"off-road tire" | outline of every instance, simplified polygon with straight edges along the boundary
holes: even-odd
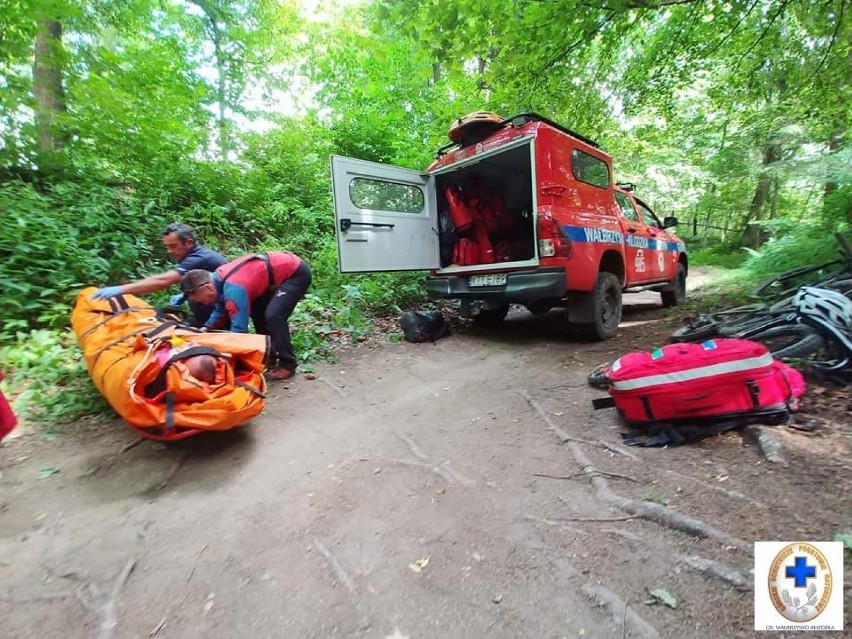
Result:
[[[686,279],[687,275],[685,266],[681,263],[679,263],[676,271],[671,290],[667,290],[661,291],[661,298],[664,307],[673,307],[682,304],[686,298]]]
[[[472,317],[474,323],[481,327],[490,328],[499,326],[505,318],[509,310],[509,305],[508,304],[496,309],[484,309]]]
[[[599,272],[596,282],[589,301],[592,305],[594,321],[584,327],[587,334],[591,337],[601,341],[609,339],[616,335],[622,316],[622,292],[620,282],[614,274],[607,272]]]

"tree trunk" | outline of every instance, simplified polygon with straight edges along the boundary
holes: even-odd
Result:
[[[225,160],[230,150],[230,139],[229,124],[226,118],[226,113],[228,104],[227,87],[228,73],[227,62],[223,50],[223,44],[226,40],[227,35],[220,26],[220,21],[225,21],[222,11],[217,3],[206,0],[189,0],[203,11],[206,21],[205,29],[214,47],[214,54],[217,73],[216,96],[218,111],[217,122],[218,138],[218,154],[220,160]]]
[[[772,179],[767,168],[779,159],[781,150],[777,143],[768,143],[763,150],[763,169],[758,179],[756,190],[751,203],[743,232],[743,245],[753,248],[757,248],[767,240],[767,232],[754,222],[766,219],[765,215],[771,194]]]
[[[41,158],[39,164],[44,168],[53,163],[55,152],[61,149],[64,140],[57,125],[58,116],[65,113],[67,109],[62,81],[63,76],[62,28],[61,21],[50,19],[39,20],[34,47],[33,78],[33,89],[36,103],[35,120],[38,134],[37,149]]]
[[[836,152],[842,145],[845,131],[845,127],[841,125],[830,132],[828,146],[829,153]],[[838,189],[838,183],[834,180],[830,179],[825,183],[824,190],[824,194],[826,197]]]
[[[837,191],[839,187],[838,182],[832,177],[827,179],[824,185],[823,196],[823,212],[827,220],[829,215],[839,218],[838,214],[839,210],[833,211],[830,210],[837,207],[836,196],[832,197]],[[836,153],[844,144],[844,140],[846,131],[845,126],[841,125],[830,132],[828,148],[829,153]],[[848,195],[845,210],[845,218],[848,223],[852,223],[852,194]]]
[[[226,103],[227,99],[226,90],[227,73],[221,47],[221,34],[214,26],[214,46],[218,76],[217,81],[217,96],[218,108],[219,156],[219,160],[226,160],[230,149],[228,123],[226,119]]]

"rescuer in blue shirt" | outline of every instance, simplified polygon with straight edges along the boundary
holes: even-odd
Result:
[[[91,295],[95,299],[106,299],[123,294],[141,295],[165,289],[180,282],[181,278],[190,270],[201,269],[213,272],[228,261],[220,254],[199,244],[192,229],[184,223],[172,223],[163,230],[162,240],[169,257],[178,264],[168,271],[125,284],[100,288]],[[193,316],[192,325],[202,326],[210,316],[213,307],[190,301],[190,307]],[[184,299],[184,293],[170,297],[171,305],[180,305]]]

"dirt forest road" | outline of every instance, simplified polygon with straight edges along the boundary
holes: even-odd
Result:
[[[815,432],[778,431],[787,465],[768,463],[749,440],[734,432],[681,448],[625,448],[614,411],[592,411],[590,400],[602,394],[585,384],[591,367],[626,350],[659,344],[672,326],[651,296],[636,296],[617,339],[603,344],[581,342],[563,327],[558,310],[539,319],[517,312],[497,331],[464,330],[434,344],[389,343],[347,349],[336,364],[317,365],[314,381],[301,376],[272,390],[267,410],[248,427],[167,446],[137,439],[117,423],[70,426],[52,442],[36,436],[21,437],[0,449],[0,616],[4,638],[119,637],[145,638],[376,637],[753,637],[752,540],[830,539],[835,532],[852,530],[849,412],[826,415]],[[645,603],[652,589],[663,589],[677,601],[673,607]],[[687,516],[695,521],[692,532],[683,530]]]

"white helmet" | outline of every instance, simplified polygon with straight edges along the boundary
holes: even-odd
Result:
[[[792,304],[801,314],[822,319],[848,332],[852,332],[852,300],[837,291],[822,288],[802,286],[798,291]]]

